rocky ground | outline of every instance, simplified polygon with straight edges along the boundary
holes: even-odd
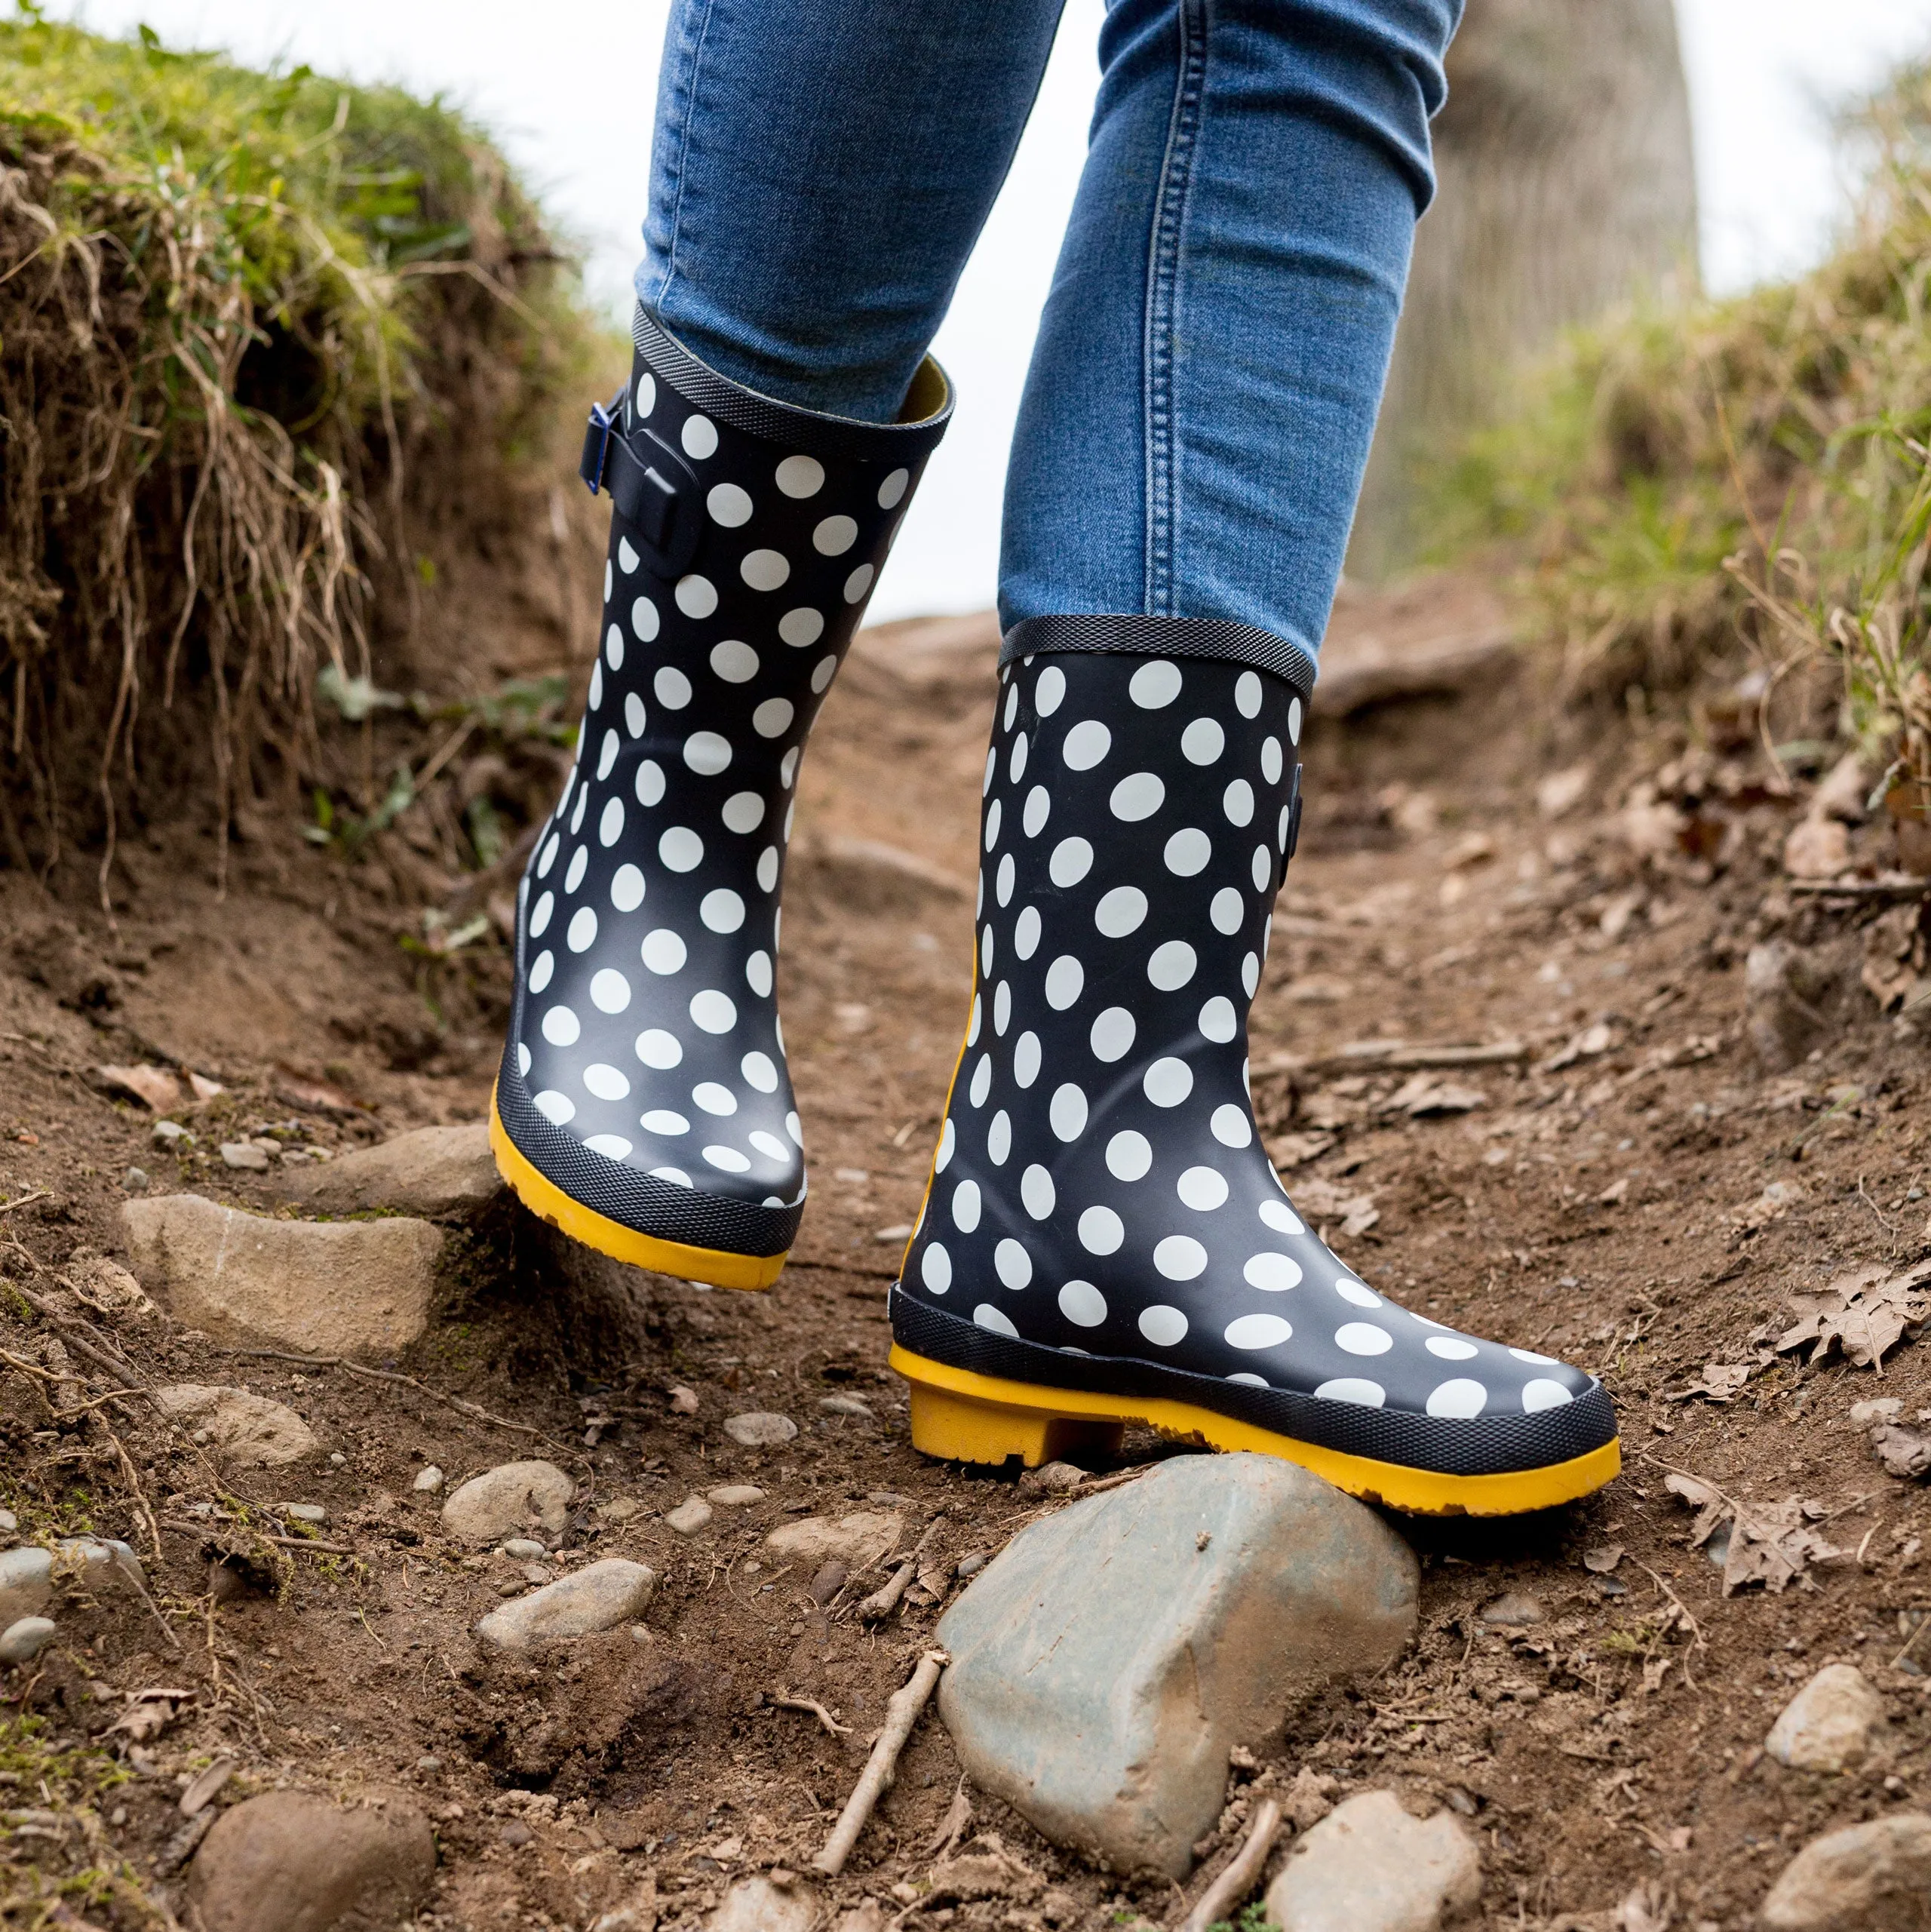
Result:
[[[917,1203],[967,997],[975,816],[990,673],[985,627],[966,622],[870,634],[836,692],[806,770],[787,924],[785,1014],[813,1160],[812,1204],[793,1263],[770,1295],[718,1293],[597,1264],[530,1222],[494,1187],[478,1137],[508,979],[487,917],[453,949],[419,917],[406,821],[361,862],[262,831],[216,898],[204,842],[161,831],[122,859],[111,928],[84,886],[57,899],[0,874],[0,1925],[542,1927],[646,1932],[1180,1926],[1272,1809],[1279,1837],[1245,1875],[1282,1924],[1696,1930],[1931,1924],[1931,1660],[1916,1642],[1927,1610],[1931,1218],[1923,909],[1854,773],[1791,781],[1761,748],[1751,691],[1719,695],[1686,724],[1566,717],[1497,650],[1470,592],[1344,612],[1333,689],[1370,708],[1320,719],[1309,750],[1309,824],[1281,904],[1253,1032],[1256,1094],[1272,1151],[1300,1206],[1367,1279],[1441,1319],[1577,1359],[1604,1376],[1624,1418],[1626,1474],[1586,1505],[1515,1522],[1383,1519],[1292,1473],[1131,1436],[1118,1464],[1021,1475],[933,1465],[913,1451],[887,1350],[884,1295]],[[813,1863],[941,1623],[957,1656],[837,1877]],[[1359,1640],[1337,1682],[1291,1642],[1325,1616]],[[1039,1708],[1015,1716],[997,1691],[1051,1654]],[[1101,1590],[1067,1567],[1066,1540],[1119,1550]],[[1188,1656],[1219,1660],[1176,1700],[1171,1672]]]

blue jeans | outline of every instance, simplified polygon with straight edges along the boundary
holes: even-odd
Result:
[[[1103,73],[1085,168],[1033,354],[1005,484],[999,600],[1002,623],[1070,613],[1205,618],[1253,625],[1314,653],[1325,627],[1379,404],[1418,217],[1433,191],[1428,122],[1445,94],[1441,63],[1462,0],[1110,0],[1098,48]],[[677,0],[663,64],[639,299],[665,330],[722,374],[803,407],[880,422],[895,416],[1012,161],[1051,47],[1058,0]]]

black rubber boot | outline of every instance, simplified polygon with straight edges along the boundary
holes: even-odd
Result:
[[[935,363],[922,366],[901,423],[878,425],[820,416],[753,394],[698,362],[639,312],[632,378],[622,398],[592,413],[582,474],[613,500],[600,649],[573,773],[535,848],[519,892],[515,1000],[493,1107],[492,1138],[500,1170],[527,1206],[583,1242],[626,1262],[723,1286],[763,1288],[775,1279],[800,1223],[806,1186],[801,1139],[773,995],[781,883],[799,762],[813,717],[838,668],[923,466],[950,419],[950,389]]]
[[[1007,641],[984,799],[976,990],[923,1212],[891,1299],[895,1365],[911,1381],[913,1442],[935,1457],[1033,1464],[1079,1445],[1107,1448],[1128,1421],[1300,1461],[1348,1491],[1408,1510],[1506,1513],[1557,1504],[1601,1486],[1619,1468],[1615,1418],[1607,1393],[1592,1378],[1530,1350],[1472,1338],[1394,1306],[1341,1264],[1298,1216],[1259,1141],[1247,1083],[1246,1019],[1266,951],[1272,905],[1299,828],[1299,739],[1312,669],[1291,645],[1237,625],[1146,619],[1062,619],[1020,625]]]

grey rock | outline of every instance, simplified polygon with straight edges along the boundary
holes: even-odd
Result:
[[[1903,1405],[1902,1400],[1893,1396],[1861,1401],[1853,1405],[1849,1411],[1849,1419],[1855,1427],[1871,1427],[1894,1421],[1901,1413]]]
[[[295,1520],[312,1525],[321,1525],[327,1522],[327,1513],[321,1505],[289,1502],[283,1506],[285,1515]]]
[[[221,1814],[206,1833],[188,1874],[187,1894],[206,1932],[362,1932],[398,1927],[426,1901],[436,1865],[435,1843],[429,1824],[412,1806],[393,1796],[377,1808],[348,1811],[312,1794],[280,1791],[248,1798]]]
[[[1049,1838],[1098,1851],[1122,1869],[1146,1865],[1180,1878],[1221,1809],[1231,1748],[1260,1740],[1295,1703],[1325,1684],[1389,1663],[1409,1641],[1416,1622],[1418,1568],[1408,1547],[1374,1513],[1297,1466],[1256,1454],[1177,1457],[1122,1488],[1075,1503],[1022,1531],[973,1582],[939,1624],[937,1638],[953,1659],[938,1688],[940,1709],[972,1783],[1008,1801]]]
[[[418,1340],[428,1326],[444,1236],[426,1221],[398,1217],[367,1222],[315,1223],[272,1219],[221,1206],[193,1193],[127,1201],[120,1212],[137,1273],[147,1285],[164,1292],[176,1320],[225,1339],[254,1334],[310,1353],[350,1355],[393,1353]]]
[[[405,1132],[376,1145],[341,1154],[325,1166],[290,1171],[284,1178],[283,1190],[289,1199],[336,1213],[385,1209],[427,1218],[472,1215],[498,1197],[504,1187],[490,1147],[487,1123],[478,1122],[452,1126],[431,1126]]]
[[[680,1534],[686,1537],[695,1535],[711,1524],[714,1513],[710,1504],[700,1497],[691,1496],[675,1508],[666,1513],[663,1519],[665,1525]]]
[[[765,1500],[766,1492],[754,1485],[733,1484],[718,1486],[706,1491],[706,1500],[717,1507],[726,1508],[741,1508],[751,1507]]]
[[[57,1626],[51,1620],[39,1616],[26,1616],[17,1620],[0,1631],[0,1664],[19,1666],[32,1660],[57,1634]]]
[[[505,1540],[502,1546],[503,1553],[515,1559],[529,1561],[545,1558],[548,1555],[545,1546],[537,1540],[525,1537],[513,1537]]]
[[[1300,1838],[1266,1894],[1266,1915],[1282,1932],[1433,1932],[1447,1915],[1466,1911],[1477,1903],[1481,1888],[1479,1858],[1466,1831],[1449,1811],[1438,1811],[1425,1821],[1414,1819],[1389,1791],[1377,1790],[1351,1798],[1319,1820]]]
[[[131,1547],[118,1540],[83,1538],[63,1540],[51,1548],[26,1546],[0,1553],[0,1628],[8,1627],[22,1617],[39,1615],[51,1604],[56,1589],[70,1581],[91,1590],[124,1583],[144,1587],[146,1574]]]
[[[818,1915],[818,1904],[810,1890],[801,1884],[781,1886],[763,1875],[744,1878],[734,1883],[709,1921],[710,1932],[809,1932]]]
[[[641,1617],[654,1590],[655,1575],[648,1566],[626,1559],[612,1557],[589,1565],[489,1612],[474,1628],[477,1639],[495,1649],[515,1651],[609,1629]]]
[[[442,1489],[445,1479],[444,1473],[440,1467],[430,1464],[418,1472],[412,1486],[415,1491],[428,1494],[438,1493]]]
[[[723,1425],[726,1433],[740,1445],[753,1448],[776,1447],[794,1439],[797,1433],[797,1424],[785,1416],[772,1412],[751,1411],[728,1418]]]
[[[220,1147],[220,1156],[225,1166],[232,1169],[252,1172],[266,1172],[271,1164],[271,1156],[266,1150],[252,1141],[222,1144]]]
[[[1923,1932],[1931,1925],[1931,1817],[1917,1812],[1899,1812],[1825,1834],[1805,1847],[1781,1873],[1764,1901],[1759,1917],[1766,1932]]]
[[[123,1187],[130,1193],[145,1193],[150,1184],[150,1178],[146,1171],[136,1166],[130,1166],[124,1175]]]
[[[11,1534],[17,1532],[19,1524],[17,1516],[11,1510],[0,1507],[0,1534]]]
[[[837,1519],[812,1516],[779,1525],[764,1538],[764,1549],[779,1561],[815,1566],[835,1559],[854,1571],[877,1562],[897,1546],[904,1524],[900,1514],[858,1512]]]
[[[1543,1621],[1546,1614],[1543,1605],[1536,1599],[1519,1593],[1509,1592],[1484,1604],[1478,1612],[1478,1620],[1484,1624],[1497,1627],[1524,1627]]]
[[[152,1138],[162,1147],[192,1147],[196,1138],[191,1132],[175,1121],[164,1119],[156,1122],[152,1131]]]
[[[477,1547],[493,1543],[533,1523],[556,1536],[565,1528],[576,1483],[565,1472],[546,1461],[529,1460],[499,1465],[462,1484],[444,1503],[441,1517],[447,1531]]]
[[[873,1410],[861,1398],[848,1395],[833,1395],[819,1399],[818,1406],[821,1411],[827,1414],[867,1419],[872,1419]]]
[[[283,1404],[243,1390],[219,1385],[180,1384],[160,1387],[155,1392],[164,1409],[194,1430],[206,1432],[206,1439],[237,1463],[260,1467],[287,1464],[315,1453],[318,1445],[312,1433],[299,1415]]]
[[[1841,1663],[1826,1666],[1816,1673],[1780,1713],[1765,1740],[1765,1750],[1779,1762],[1794,1770],[1840,1772],[1883,1755],[1889,1742],[1890,1728],[1883,1700],[1859,1669]]]

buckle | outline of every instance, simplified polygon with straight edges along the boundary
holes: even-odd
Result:
[[[621,389],[607,404],[592,404],[580,458],[579,473],[593,496],[598,494],[604,479],[612,435],[620,430],[621,411],[625,393]]]

